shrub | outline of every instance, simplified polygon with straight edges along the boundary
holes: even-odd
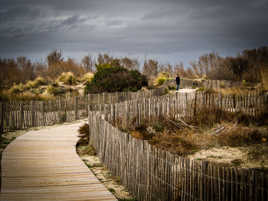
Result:
[[[176,90],[176,87],[174,86],[168,86],[168,90]]]
[[[137,70],[128,70],[122,67],[112,67],[114,66],[107,67],[107,65],[106,64],[105,68],[99,67],[97,68],[98,70],[95,74],[93,79],[91,83],[87,82],[85,89],[85,94],[90,93],[114,92],[131,91],[135,91],[140,90],[143,86],[147,86],[148,83],[146,77],[138,72]]]
[[[88,136],[89,134],[89,124],[85,123],[83,126],[79,127],[79,131],[78,129],[80,135],[84,136]]]
[[[159,73],[155,80],[154,81],[154,85],[156,86],[160,86],[164,84],[168,79],[168,75],[164,73]]]
[[[89,139],[89,124],[86,123],[80,127],[79,128],[78,133],[79,131],[79,133],[78,137],[80,138],[79,143],[79,145],[88,145]]]
[[[47,83],[47,82],[44,78],[40,77],[37,77],[33,82],[33,86],[34,88],[48,84]]]
[[[83,76],[81,79],[82,82],[90,83],[94,77],[94,74],[90,72],[89,72],[84,75]]]
[[[89,145],[87,145],[87,143],[79,141],[78,143],[79,147],[78,146],[77,150],[80,155],[86,155],[95,156],[97,153],[94,147]]]
[[[0,91],[0,101],[5,101],[9,100],[9,96],[7,92],[5,91]]]
[[[25,85],[25,89],[29,89],[33,88],[33,81],[29,80],[31,81],[28,81]]]
[[[48,84],[47,83],[47,82],[44,78],[40,77],[38,77],[33,81],[28,81],[25,85],[25,89],[29,89],[36,88],[40,86]]]
[[[218,142],[220,145],[227,146],[225,145],[232,146],[242,146],[254,144],[258,144],[263,142],[264,140],[262,139],[268,139],[268,133],[264,131],[261,132],[259,129],[246,127],[240,127],[240,126],[233,129],[218,136]]]
[[[23,84],[21,83],[17,85],[13,85],[13,87],[8,91],[12,94],[19,94],[23,92],[25,88]]]
[[[0,99],[1,101],[16,100],[26,101],[33,100],[49,100],[55,98],[49,95],[45,95],[35,94],[31,92],[27,91],[28,92],[18,93],[20,94],[15,94],[5,93],[7,92],[0,93]]]
[[[51,95],[55,96],[64,94],[66,92],[64,88],[56,87],[55,87],[51,85],[49,85],[47,89],[47,93],[49,93]]]
[[[58,80],[64,83],[65,84],[70,85],[74,85],[77,81],[75,77],[72,72],[64,72],[59,76]]]

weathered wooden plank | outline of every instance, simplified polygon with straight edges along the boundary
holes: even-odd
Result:
[[[78,139],[77,135],[77,131],[81,123],[75,123],[77,124],[59,126],[54,128],[44,129],[37,131],[31,131],[13,141],[3,152],[2,165],[2,184],[0,200],[9,201],[17,201],[58,200],[65,201],[76,200],[115,201],[117,200],[98,180],[82,161],[76,153],[75,146]]]

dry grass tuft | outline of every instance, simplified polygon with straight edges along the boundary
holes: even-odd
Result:
[[[25,89],[25,86],[21,83],[17,85],[13,85],[9,90],[9,93],[15,95],[22,93]]]
[[[81,79],[82,82],[87,82],[85,83],[91,82],[94,77],[94,74],[90,72],[89,72],[85,74],[84,74],[82,78]]]
[[[233,128],[229,130],[228,130],[217,137],[218,144],[220,144],[222,146],[229,146],[233,147],[240,146],[245,146],[255,144],[259,144],[267,142],[268,138],[268,130],[266,129],[262,129],[262,130],[255,127],[256,128],[251,128],[243,126],[237,126]]]
[[[95,156],[97,153],[94,147],[89,145],[87,145],[81,146],[81,145],[77,147],[77,151],[79,155],[86,155]]]
[[[79,136],[83,137],[84,136],[88,136],[89,134],[89,124],[85,123],[84,125],[79,128],[78,133],[79,131]]]
[[[89,133],[89,126],[86,122],[84,125],[80,127],[78,131],[79,133],[78,137],[80,138],[79,142],[77,143],[80,145],[88,145],[89,141],[89,136],[90,138]]]
[[[76,78],[72,72],[63,72],[58,78],[57,80],[64,83],[64,84],[69,85],[73,85],[77,83],[77,79]]]
[[[37,77],[34,81],[28,81],[25,85],[25,89],[29,89],[36,88],[40,86],[46,85],[48,83],[45,79],[41,77]]]
[[[48,94],[42,94],[34,93],[30,91],[21,92],[16,94],[12,93],[9,92],[11,91],[2,91],[0,94],[0,99],[1,101],[18,100],[24,101],[37,100],[51,100],[55,98],[55,97]]]
[[[224,112],[220,110],[211,110],[204,108],[196,114],[195,119],[186,122],[186,125],[181,122],[181,120],[173,120],[162,118],[152,121],[154,123],[149,123],[147,122],[136,128],[130,128],[129,132],[133,137],[144,140],[149,140],[149,143],[166,150],[183,156],[192,154],[203,149],[222,146],[231,146],[229,147],[246,146],[267,143],[268,141],[268,131],[267,124],[263,124],[259,119],[254,119],[251,117],[242,113],[236,113]],[[265,119],[265,117],[261,117],[259,118]]]

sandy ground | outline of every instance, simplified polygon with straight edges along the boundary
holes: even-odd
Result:
[[[268,168],[268,146],[259,144],[257,145],[253,145],[245,147],[230,147],[226,146],[217,148],[213,148],[205,150],[202,150],[192,155],[189,155],[189,158],[199,160],[206,160],[224,164],[244,168]]]
[[[194,93],[197,89],[183,88],[182,89],[176,90],[171,90],[168,92],[172,94],[179,93]]]
[[[177,93],[193,93],[198,89],[192,89],[185,88],[181,89],[177,90],[179,91],[174,91]]]
[[[103,166],[101,162],[97,156],[85,155],[80,155],[81,158],[90,169],[95,175],[106,187],[106,188],[114,194],[118,200],[131,201],[135,201],[135,197],[134,199],[130,194],[125,187],[120,184],[120,178],[118,177],[112,176],[109,170],[108,170]]]

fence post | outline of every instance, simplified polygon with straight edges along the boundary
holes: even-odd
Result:
[[[4,131],[4,111],[5,107],[3,102],[1,102],[0,105],[1,112],[0,115],[1,119],[0,120],[0,139],[2,135],[2,134]]]
[[[75,120],[78,120],[78,98],[76,95],[75,100]]]
[[[231,111],[236,112],[236,95],[233,95],[233,109],[231,109]]]
[[[21,102],[20,105],[20,129],[23,129],[24,121],[24,113],[23,106],[23,102]]]
[[[44,127],[45,125],[45,103],[46,102],[42,101],[42,105],[40,106],[42,106],[41,110],[42,116],[42,123]]]
[[[196,109],[197,105],[196,107],[197,96],[197,92],[195,92],[194,105],[194,118],[196,115]]]
[[[35,116],[34,114],[35,110],[34,112],[35,108],[34,105],[34,101],[31,101],[31,126],[34,127],[35,125]]]

